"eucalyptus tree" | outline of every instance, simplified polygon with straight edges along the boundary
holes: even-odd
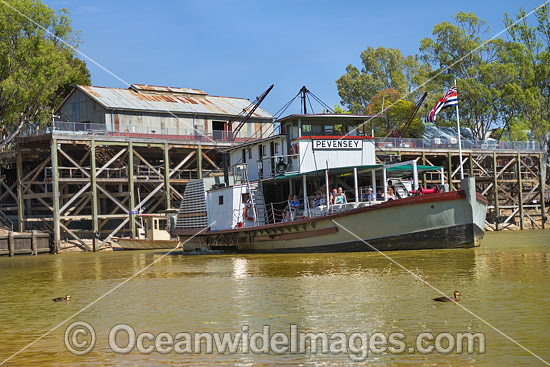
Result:
[[[550,25],[548,4],[538,8],[535,12],[535,22],[531,21],[524,10],[520,10],[515,19],[505,14],[504,21],[508,29],[509,41],[505,50],[500,57],[517,71],[517,76],[515,83],[516,93],[510,96],[520,95],[513,100],[516,104],[509,104],[510,112],[514,116],[514,120],[531,131],[532,135],[543,144],[548,144],[550,129]],[[510,126],[509,130],[513,130],[514,126]]]
[[[455,24],[448,22],[442,22],[435,25],[433,31],[433,38],[428,37],[421,40],[421,58],[432,65],[439,77],[434,79],[433,84],[439,84],[442,92],[450,87],[457,79],[457,85],[461,124],[471,129],[475,138],[484,139],[491,130],[502,125],[497,108],[502,89],[506,83],[514,78],[513,70],[501,66],[498,56],[503,44],[501,39],[489,39],[490,28],[485,21],[470,13],[460,12],[454,16]],[[441,113],[449,117],[455,112],[450,109]]]
[[[416,59],[412,56],[404,57],[400,50],[381,47],[375,49],[369,46],[361,55],[362,68],[360,70],[351,64],[346,67],[346,73],[339,78],[336,82],[341,100],[340,104],[353,113],[365,113],[367,107],[375,95],[383,89],[388,88],[395,90],[402,95],[406,95],[410,90],[414,89],[411,84],[414,82],[417,71],[421,69]]]
[[[90,75],[84,62],[76,58],[75,51],[65,43],[78,45],[78,37],[71,27],[67,11],[62,10],[57,13],[37,0],[13,0],[8,2],[0,2],[0,136],[2,140],[0,148],[4,148],[27,126],[39,126],[51,120],[53,110],[63,94],[69,90],[71,85],[78,83],[90,84]]]

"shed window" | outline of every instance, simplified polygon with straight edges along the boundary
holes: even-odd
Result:
[[[219,199],[219,205],[223,205],[223,195],[220,195],[218,199]]]

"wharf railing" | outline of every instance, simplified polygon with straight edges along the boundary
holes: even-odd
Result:
[[[429,139],[411,138],[375,138],[376,147],[382,149],[398,148],[425,149],[458,150],[458,138],[433,138]],[[461,144],[462,149],[483,150],[512,150],[541,151],[540,144],[534,141],[515,141],[479,140],[463,139]]]
[[[112,129],[109,125],[98,123],[64,122],[54,121],[47,126],[39,128],[29,127],[22,132],[22,136],[33,136],[54,133],[58,134],[79,135],[121,137],[135,138],[156,139],[206,141],[214,141],[243,143],[249,140],[256,140],[264,137],[259,130],[250,135],[240,132],[235,136],[232,132],[217,130],[208,131],[201,129],[184,129],[149,126],[122,126],[117,129]]]

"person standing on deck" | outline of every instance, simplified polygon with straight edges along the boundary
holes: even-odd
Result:
[[[337,193],[335,197],[334,204],[339,205],[343,204],[347,204],[347,199],[344,192],[343,191],[342,187],[339,187]]]
[[[334,190],[333,188],[332,194],[330,196],[330,205],[334,205],[335,203],[336,198],[338,194],[338,190],[335,188]]]

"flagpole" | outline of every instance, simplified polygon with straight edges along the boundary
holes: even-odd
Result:
[[[460,165],[460,175],[461,179],[464,179],[463,168],[462,150],[461,143],[461,135],[460,130],[459,113],[458,102],[458,98],[457,96],[456,113],[457,124],[458,142],[459,153]],[[454,82],[456,87],[456,82],[456,78]],[[452,175],[452,171],[448,174]]]

